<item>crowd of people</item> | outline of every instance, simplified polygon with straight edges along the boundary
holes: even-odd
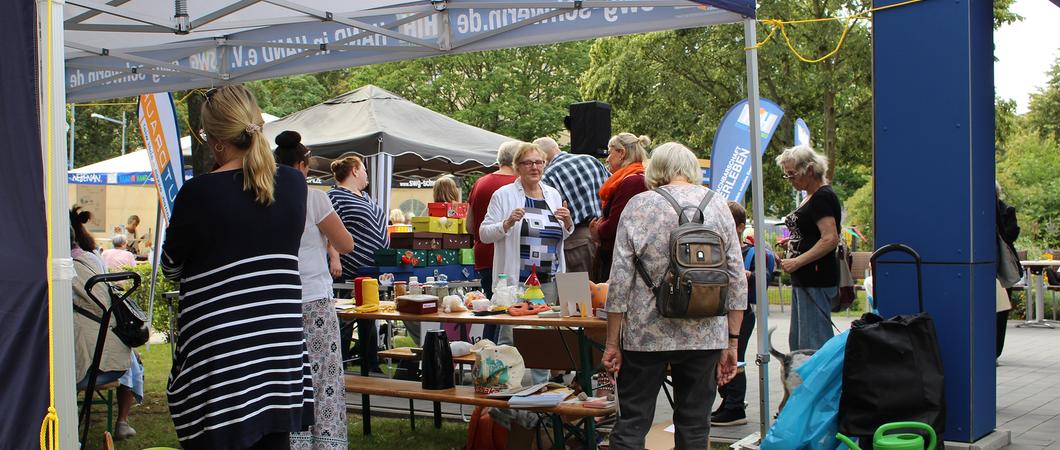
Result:
[[[161,253],[161,272],[180,284],[178,336],[167,392],[171,414],[182,447],[216,449],[343,448],[347,446],[342,352],[348,338],[335,317],[333,280],[350,280],[373,271],[375,251],[390,247],[387,225],[408,222],[401,210],[386,212],[366,191],[369,181],[365,165],[357,155],[336,159],[330,166],[336,185],[327,193],[306,187],[310,152],[296,132],[286,131],[276,137],[274,151],[262,132],[261,112],[252,93],[240,85],[210,89],[202,106],[202,134],[217,164],[212,172],[188,180],[177,195]],[[679,448],[705,448],[710,424],[727,425],[745,422],[743,399],[747,381],[739,368],[754,324],[752,278],[751,237],[743,238],[747,212],[701,185],[702,170],[693,151],[673,141],[650,150],[650,138],[621,132],[608,141],[606,164],[591,156],[567,153],[552,138],[506,142],[498,148],[496,170],[479,178],[468,193],[467,229],[474,241],[475,266],[487,298],[502,275],[522,281],[535,272],[547,303],[557,304],[556,274],[587,271],[593,281],[610,283],[606,305],[608,325],[603,364],[616,381],[621,411],[611,439],[612,449],[642,448],[653,418],[657,395],[670,366],[675,394],[674,424]],[[834,254],[841,219],[839,201],[824,177],[829,161],[806,146],[787,149],[776,161],[794,188],[807,192],[806,199],[784,221],[793,234],[777,265],[792,276],[795,291],[790,343],[792,349],[816,349],[831,337],[830,312],[838,277]],[[699,203],[704,224],[719,231],[725,250],[721,268],[729,279],[723,316],[688,319],[663,318],[655,306],[655,294],[634,268],[640,264],[650,277],[663,278],[669,261],[668,232],[680,222],[669,198],[692,209]],[[124,386],[120,407],[142,398],[142,368],[130,348],[112,348],[102,369],[109,379],[140,376]],[[89,256],[96,247],[73,227],[72,235],[87,274],[104,270],[104,260],[125,261],[122,239],[114,238],[115,249],[101,259]],[[372,320],[358,321],[358,344],[369,346],[364,364],[376,367],[377,328]],[[445,175],[434,182],[434,201],[459,203],[464,197],[456,179]],[[504,327],[486,327],[483,336],[496,342],[512,342]],[[715,412],[709,411],[719,390],[724,401]],[[417,324],[404,324],[415,340],[420,332]],[[84,322],[80,336],[94,335],[90,324]],[[129,412],[119,409],[119,432]],[[769,274],[775,260],[768,254]]]

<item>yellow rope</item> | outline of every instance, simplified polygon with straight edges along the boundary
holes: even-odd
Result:
[[[49,0],[47,4],[46,49],[46,112],[46,166],[45,170],[46,202],[46,209],[47,249],[46,263],[48,304],[48,343],[49,365],[49,405],[47,413],[42,422],[40,434],[40,450],[54,450],[58,448],[58,429],[59,421],[55,406],[55,385],[53,321],[53,276],[52,229],[53,219],[50,205],[52,197],[53,121],[53,63],[52,59],[53,29],[52,11],[54,7]]]
[[[744,50],[749,50],[761,48],[773,39],[779,29],[789,50],[801,61],[807,63],[817,63],[825,60],[837,54],[844,44],[846,38],[856,21],[867,18],[870,14],[875,12],[920,2],[925,0],[909,0],[899,3],[870,9],[853,15],[842,17],[831,17],[795,20],[767,19],[758,20],[763,24],[770,27],[770,32],[762,41]],[[843,31],[835,48],[823,56],[816,58],[805,57],[797,50],[787,32],[786,25],[792,25],[823,22],[840,21],[845,23]]]

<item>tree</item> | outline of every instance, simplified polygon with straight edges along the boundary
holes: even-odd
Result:
[[[1023,248],[1042,249],[1060,247],[1060,180],[1057,176],[1060,172],[1060,144],[1052,138],[1043,138],[1027,129],[1013,138],[1008,149],[998,163],[998,182],[1002,186],[1003,200],[1016,207],[1019,223],[1022,229],[1018,245]]]
[[[332,91],[328,87],[321,83],[320,78],[312,74],[305,74],[281,78],[249,82],[245,86],[254,93],[263,112],[277,116],[282,117],[317,104],[331,98]]]
[[[126,115],[126,147],[128,153],[143,147],[143,140],[138,126],[136,106],[136,97],[114,99],[108,102],[83,105],[73,105],[74,112],[71,116],[71,108],[67,107],[67,123],[73,118],[75,131],[74,152],[74,168],[81,167],[121,155],[122,141],[122,125],[91,117],[92,114],[98,114],[121,121],[123,111]]]
[[[581,77],[582,95],[612,103],[614,123],[619,129],[652,136],[656,141],[677,140],[697,150],[702,158],[708,156],[716,128],[723,114],[747,94],[744,76],[744,44],[740,25],[727,25],[704,29],[680,30],[597,40],[592,49],[589,70]],[[778,103],[786,112],[764,157],[764,180],[768,212],[776,216],[794,208],[793,193],[772,160],[783,148],[793,145],[793,121],[802,116],[811,127],[813,144],[831,160],[828,176],[842,197],[861,187],[865,176],[847,176],[844,172],[871,163],[871,48],[866,20],[853,24],[840,52],[818,64],[801,63],[780,40],[779,31],[770,43],[759,48],[761,95]],[[760,3],[759,16],[792,19],[835,17],[866,9],[869,2],[830,0],[791,1],[769,0]],[[846,24],[832,21],[785,27],[797,51],[815,58],[835,48]],[[762,30],[762,40],[769,29]]]
[[[1046,85],[1030,96],[1029,110],[1027,115],[1030,127],[1043,139],[1050,138],[1060,143],[1060,57],[1058,57],[1048,73],[1050,78]]]
[[[569,104],[581,100],[577,86],[577,76],[587,68],[586,55],[590,42],[574,42],[561,44],[497,50],[388,63],[351,69],[347,78],[348,88],[354,89],[369,83],[379,86],[422,106],[472,125],[514,138],[528,141],[543,136],[554,136],[563,129],[563,120]]]
[[[874,203],[872,179],[871,178],[845,200],[844,207],[846,210],[847,216],[844,221],[849,224],[857,227],[864,237],[867,248],[874,249],[874,220],[873,207]]]

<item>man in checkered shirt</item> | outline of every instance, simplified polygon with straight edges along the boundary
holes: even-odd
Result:
[[[547,155],[548,163],[543,174],[543,182],[559,191],[569,210],[576,226],[574,232],[564,242],[564,253],[566,265],[563,272],[591,272],[597,249],[590,236],[589,223],[593,219],[602,215],[598,191],[611,174],[600,161],[590,155],[576,155],[561,151],[556,141],[545,136],[534,141]]]

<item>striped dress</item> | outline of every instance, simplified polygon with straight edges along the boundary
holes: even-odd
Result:
[[[386,215],[367,193],[362,196],[357,195],[342,187],[335,187],[327,192],[330,199],[338,215],[353,238],[356,247],[351,253],[340,255],[341,263],[343,270],[343,279],[350,279],[356,277],[359,268],[374,266],[374,252],[379,249],[388,248],[390,243],[386,230],[388,219]]]
[[[167,388],[170,412],[183,449],[246,449],[267,435],[305,430],[313,423],[313,390],[303,333],[298,251],[306,213],[306,185],[302,174],[288,167],[280,167],[276,176],[275,203],[266,207],[255,202],[251,192],[242,191],[242,170],[201,175],[188,181],[177,195],[163,250],[162,269],[166,277],[180,282],[176,352]]]

